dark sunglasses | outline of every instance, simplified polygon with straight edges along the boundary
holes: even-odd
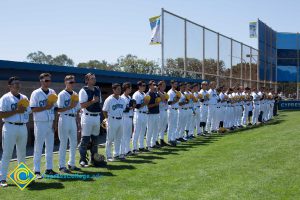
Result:
[[[69,81],[66,83],[73,84],[77,82],[74,81]]]
[[[47,83],[48,82],[53,82],[50,80],[45,80],[43,81]]]
[[[146,87],[146,85],[144,84],[141,86]]]

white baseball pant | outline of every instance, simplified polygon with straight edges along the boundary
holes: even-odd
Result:
[[[111,152],[112,143],[114,142],[114,153],[113,151],[114,157],[121,155],[120,154],[120,147],[121,141],[123,134],[123,123],[122,119],[118,119],[110,117],[108,117],[107,121],[108,127],[107,127],[106,146],[106,154],[107,158],[111,158],[112,157]]]
[[[92,136],[90,135],[98,136],[100,133],[100,121],[101,123],[100,115],[94,116],[87,115],[84,113],[82,113],[81,120],[81,135],[84,136]]]
[[[216,105],[208,105],[208,110],[207,121],[206,125],[208,133],[209,132],[217,130],[215,129],[216,119],[217,115],[216,117],[216,109],[217,111]]]
[[[178,109],[172,109],[171,107],[168,111],[168,128],[167,132],[168,136],[168,140],[169,142],[171,141],[175,141],[176,137],[176,132],[178,116]]]
[[[148,115],[144,113],[136,112],[135,112],[133,120],[134,128],[132,143],[133,143],[133,150],[138,150],[138,148],[144,148],[144,138],[146,130],[147,125],[147,121]],[[139,147],[138,145],[139,142]]]
[[[178,110],[178,114],[177,123],[175,139],[183,138],[185,130],[185,127],[187,123],[187,110],[181,108]]]
[[[159,129],[158,131],[159,135],[159,138],[163,140],[164,139],[164,135],[168,124],[168,118],[167,111],[165,110],[161,111],[160,110],[159,119],[158,125]]]
[[[147,130],[146,137],[146,143],[147,147],[152,147],[156,144],[156,140],[158,135],[158,130],[159,114],[148,114]]]
[[[128,115],[125,115],[124,113],[123,118],[123,136],[121,142],[121,153],[119,154],[126,154],[130,151],[131,151],[130,147],[130,143],[132,132],[133,118]]]
[[[34,134],[35,138],[34,145],[34,160],[33,158],[34,164],[34,171],[36,172],[40,172],[40,167],[41,159],[43,148],[44,142],[45,144],[45,151],[46,165],[46,169],[52,169],[53,167],[53,156],[54,140],[53,121],[35,121],[34,124]]]
[[[16,125],[10,124],[6,122],[6,123],[3,124],[2,131],[2,147],[3,151],[1,165],[1,178],[0,180],[6,180],[7,175],[8,171],[8,167],[13,153],[14,147],[16,145],[18,163],[23,162],[25,162],[26,153],[27,135],[28,137],[27,129],[26,125]]]
[[[76,117],[68,116],[63,114],[59,116],[58,127],[58,134],[60,142],[59,151],[59,167],[65,167],[66,153],[68,141],[69,140],[70,149],[68,165],[73,166],[75,166],[75,158],[77,143],[77,132]]]

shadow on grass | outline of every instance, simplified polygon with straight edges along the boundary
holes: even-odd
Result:
[[[58,182],[32,182],[31,184],[27,186],[27,189],[31,191],[31,190],[35,191],[38,190],[55,189],[64,189],[64,185],[62,183]]]
[[[111,165],[109,164],[105,167],[109,170],[121,170],[125,169],[132,170],[137,168],[131,165]],[[126,162],[127,160],[123,161],[121,162]]]
[[[137,159],[140,157],[138,156],[133,159],[127,159],[121,162],[135,164],[145,164],[143,163],[152,164],[156,164],[156,163],[150,160],[141,159]]]

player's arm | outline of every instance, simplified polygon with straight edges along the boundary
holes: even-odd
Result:
[[[18,106],[16,110],[10,111],[6,111],[7,109],[5,108],[7,108],[5,99],[1,99],[0,102],[0,118],[7,118],[12,116],[16,114],[20,114],[25,112],[26,110],[26,108],[22,106]]]
[[[102,111],[102,112],[104,116],[104,118],[108,118],[108,112],[106,111]]]
[[[7,118],[12,116],[18,114],[24,113],[26,110],[26,108],[24,107],[20,107],[15,110],[13,111],[0,112],[0,118]]]

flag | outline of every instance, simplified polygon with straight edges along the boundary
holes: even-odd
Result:
[[[257,38],[257,22],[250,22],[249,24],[250,38]]]
[[[155,44],[161,44],[160,31],[160,16],[157,16],[153,17],[149,19],[150,23],[151,31],[152,31],[150,44],[152,45]]]

